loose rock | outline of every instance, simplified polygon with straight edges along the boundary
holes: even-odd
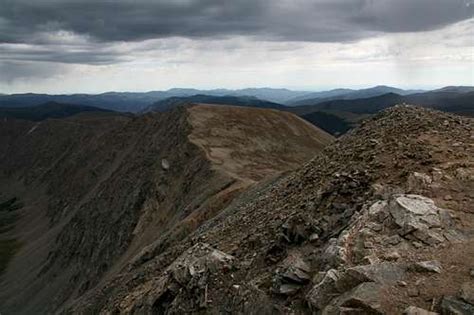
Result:
[[[419,262],[414,265],[413,266],[413,270],[420,272],[428,272],[441,273],[442,269],[441,265],[438,260],[434,260],[430,261],[427,261]]]

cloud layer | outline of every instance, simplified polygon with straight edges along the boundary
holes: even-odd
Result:
[[[47,43],[43,35],[59,30],[71,32],[102,42],[113,41],[136,41],[155,38],[180,37],[192,38],[237,35],[255,36],[265,39],[288,41],[301,41],[332,42],[357,40],[378,32],[410,32],[431,30],[472,17],[472,11],[468,0],[277,0],[244,0],[232,1],[210,0],[168,0],[164,1],[142,0],[133,1],[87,0],[1,0],[0,5],[0,43]]]
[[[48,80],[58,73],[56,69],[67,69],[71,75],[85,71],[111,71],[115,79],[120,81],[118,73],[126,66],[131,71],[170,69],[189,67],[188,72],[209,67],[208,58],[227,69],[229,58],[244,65],[256,60],[271,67],[277,62],[288,62],[277,66],[295,71],[308,63],[297,64],[288,57],[292,51],[308,58],[319,58],[328,62],[327,67],[348,61],[355,62],[386,58],[387,52],[400,59],[418,57],[421,43],[430,48],[435,43],[424,43],[424,34],[458,25],[459,38],[441,38],[440,40],[458,48],[449,58],[459,59],[472,44],[472,20],[474,5],[473,0],[237,0],[230,1],[214,0],[36,0],[0,0],[0,74],[0,81],[10,85],[27,77],[30,83],[42,75]],[[385,46],[383,39],[375,44],[370,41],[375,38],[390,38],[396,42]],[[335,57],[319,52],[324,49]],[[360,43],[368,42],[364,49]],[[408,46],[406,40],[414,47]],[[303,51],[311,51],[312,55]]]

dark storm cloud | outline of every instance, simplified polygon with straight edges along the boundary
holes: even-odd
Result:
[[[472,17],[472,10],[468,5],[471,0],[288,0],[235,0],[231,1],[213,0],[190,0],[144,1],[56,0],[0,0],[0,42],[21,43],[35,41],[35,34],[61,29],[89,36],[99,41],[136,41],[145,39],[178,36],[195,38],[233,35],[238,34],[255,36],[266,39],[291,41],[296,40],[329,42],[356,40],[377,32],[404,32],[428,30]]]
[[[51,44],[42,46],[36,45],[27,46],[7,44],[8,45],[0,45],[0,62],[5,61],[13,61],[17,62],[26,61],[52,62],[67,63],[74,63],[96,65],[105,65],[120,62],[125,60],[124,55],[115,51],[112,51],[94,44],[83,46],[79,49],[65,45],[51,45]]]
[[[117,49],[117,43],[137,42],[149,39],[180,37],[199,39],[218,38],[239,35],[249,36],[258,40],[285,41],[344,42],[365,38],[375,34],[395,32],[412,32],[436,29],[472,17],[473,0],[255,0],[115,0],[0,0],[0,79],[9,81],[24,77],[29,71],[33,76],[52,71],[43,62],[101,65],[125,61],[131,51],[121,48]],[[141,50],[147,50],[146,45],[142,45]],[[153,45],[152,49],[164,49]]]

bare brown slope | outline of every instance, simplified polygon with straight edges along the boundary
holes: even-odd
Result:
[[[224,171],[236,179],[258,181],[271,174],[296,167],[306,160],[309,152],[318,152],[332,140],[332,136],[292,114],[276,110],[249,108],[215,105],[198,105],[190,108],[190,121],[193,127],[190,140],[203,148],[208,159],[212,161],[214,167]]]
[[[323,153],[290,175],[248,191],[216,217],[180,243],[140,264],[131,266],[94,295],[78,302],[72,309],[77,312],[105,312],[129,314],[158,313],[316,313],[339,314],[344,311],[362,314],[401,314],[408,305],[441,311],[444,303],[455,300],[466,305],[458,295],[463,282],[468,281],[473,267],[474,219],[471,205],[474,199],[473,120],[409,106],[397,106],[378,114],[325,149]],[[386,208],[399,198],[416,198],[406,194],[419,194],[434,200],[429,207],[444,216],[428,228],[425,223],[408,231],[400,227],[393,218],[401,209],[394,207],[389,214]],[[441,267],[441,272],[424,272],[414,268],[416,263],[436,259]]]
[[[5,313],[40,313],[51,312],[65,306],[84,295],[91,294],[126,266],[141,264],[170,247],[217,213],[257,180],[291,169],[318,152],[332,138],[290,114],[268,111],[270,119],[265,125],[257,121],[266,115],[266,111],[238,108],[219,107],[207,106],[202,108],[198,107],[177,109],[169,113],[153,114],[137,117],[115,116],[77,116],[66,119],[44,121],[38,124],[7,120],[1,123],[0,141],[5,150],[0,157],[2,195],[18,197],[24,205],[17,223],[8,236],[20,240],[21,246],[2,277],[0,285],[0,312]],[[240,125],[243,131],[233,137],[230,133],[226,138],[226,145],[231,148],[233,140],[241,150],[224,157],[224,163],[220,165],[208,155],[201,145],[212,151],[222,147],[222,139],[211,134],[225,135],[227,125],[223,122],[231,117],[233,126]],[[235,168],[226,165],[240,165],[243,161],[256,172],[245,172],[235,177]],[[265,148],[243,149],[247,143],[239,141],[247,137],[257,139],[256,145],[264,144]],[[291,141],[290,150],[283,150],[278,142],[284,139]],[[288,125],[283,130],[293,129],[291,134],[279,131],[283,122]],[[258,134],[244,135],[258,125]]]

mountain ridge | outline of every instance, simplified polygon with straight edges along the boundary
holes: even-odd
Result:
[[[0,284],[0,308],[2,312],[29,313],[49,313],[64,307],[109,278],[139,256],[143,260],[154,251],[171,246],[217,214],[237,196],[261,180],[289,170],[306,160],[332,140],[331,136],[290,113],[273,110],[225,106],[182,106],[165,113],[149,113],[141,116],[103,115],[77,116],[37,122],[12,119],[0,122],[0,142],[5,149],[0,154],[0,190],[2,198],[17,198],[24,205],[17,211],[19,218],[8,237],[21,243],[9,264]]]
[[[470,306],[459,298],[459,289],[469,276],[473,240],[469,233],[474,226],[473,214],[469,207],[473,177],[472,141],[473,119],[410,106],[395,106],[378,113],[347,135],[339,139],[298,169],[259,187],[242,201],[227,208],[224,213],[197,230],[181,243],[162,251],[156,251],[126,268],[117,277],[73,305],[67,310],[75,312],[163,313],[206,311],[213,313],[228,310],[245,313],[293,313],[340,312],[349,308],[360,313],[375,314],[402,314],[409,305],[437,311],[446,310],[453,305]],[[398,214],[408,210],[392,205],[398,198],[404,198],[445,216],[443,223],[433,222],[433,227],[419,226],[409,232],[398,229]],[[432,233],[448,233],[435,242],[427,241]],[[430,264],[440,267],[434,273],[421,268]],[[420,292],[413,297],[409,292],[414,286]],[[394,285],[397,281],[404,281],[407,285]]]

